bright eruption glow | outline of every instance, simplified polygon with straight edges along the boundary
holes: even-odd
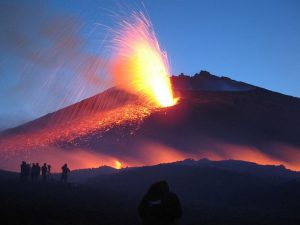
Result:
[[[117,169],[121,169],[122,167],[122,165],[120,161],[116,160],[115,161],[115,168]]]
[[[112,60],[112,73],[118,84],[129,91],[144,95],[150,102],[160,107],[166,107],[176,105],[176,99],[174,99],[173,93],[169,76],[170,72],[169,65],[166,52],[161,51],[160,47],[151,23],[142,13],[134,12],[130,20],[123,20],[120,24],[120,29],[116,31],[113,30],[113,45],[115,48],[115,54]]]

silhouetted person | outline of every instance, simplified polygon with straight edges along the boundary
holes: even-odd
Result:
[[[42,175],[43,181],[46,181],[48,168],[47,167],[46,163],[44,163],[41,169],[42,173]]]
[[[31,179],[31,180],[35,180],[36,168],[36,164],[34,163],[33,162],[30,173]]]
[[[51,174],[51,165],[49,163],[47,166],[48,170],[47,170],[49,177]]]
[[[181,204],[176,194],[169,191],[169,187],[167,181],[160,181],[153,184],[152,185],[145,196],[143,198],[138,208],[140,217],[142,218],[144,225],[174,225],[176,220],[180,218],[182,214]]]
[[[51,166],[49,163],[47,166],[47,173],[48,179],[51,179]]]
[[[37,181],[41,173],[41,168],[39,164],[40,163],[36,163],[36,170],[35,177],[36,175],[36,179]]]
[[[61,180],[63,182],[67,182],[68,176],[68,172],[69,174],[70,170],[67,165],[68,164],[64,164],[61,169],[62,169]]]
[[[25,168],[24,175],[24,179],[27,181],[29,177],[31,168],[29,163],[26,163]]]
[[[26,180],[25,176],[26,177],[25,173],[26,175],[26,162],[24,161],[23,160],[20,166],[20,177],[21,181],[25,181]]]

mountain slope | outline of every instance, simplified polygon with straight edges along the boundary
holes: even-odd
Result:
[[[167,162],[188,158],[236,159],[264,164],[283,164],[292,169],[300,169],[300,141],[299,137],[300,129],[300,99],[277,93],[226,78],[220,78],[203,72],[194,77],[180,76],[171,78],[175,94],[180,97],[179,103],[172,107],[157,109],[149,109],[141,99],[116,88],[110,89],[100,94],[26,124],[0,134],[0,154],[9,156],[13,158],[0,161],[0,166],[5,168],[12,163],[14,157],[20,161],[28,151],[23,149],[35,149],[29,157],[33,160],[47,159],[47,155],[52,153],[48,146],[56,149],[57,154],[64,154],[65,161],[71,161],[76,154],[76,150],[88,152],[95,155],[88,158],[90,163],[94,157],[93,166],[98,162],[98,166],[102,164],[113,166],[116,160],[121,161],[124,166],[145,165]],[[72,167],[81,168],[75,165],[79,160],[86,157],[79,157],[71,162]],[[103,163],[100,159],[105,159]],[[39,150],[43,149],[44,153]]]

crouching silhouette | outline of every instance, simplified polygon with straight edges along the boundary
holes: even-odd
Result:
[[[181,218],[182,212],[181,205],[177,195],[169,191],[169,184],[165,181],[160,181],[153,184],[152,185],[145,196],[143,198],[139,206],[139,213],[144,225],[174,225],[177,219]]]

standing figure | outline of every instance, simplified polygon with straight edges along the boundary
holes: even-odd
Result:
[[[38,180],[41,173],[41,168],[39,164],[40,163],[36,163],[36,172],[35,177],[36,175],[36,180]]]
[[[143,198],[139,206],[139,213],[144,225],[174,225],[176,220],[180,218],[182,214],[182,211],[179,199],[178,199],[177,195],[169,191],[169,187],[167,181],[160,181],[153,184],[152,185],[146,194]]]
[[[21,181],[25,181],[25,179],[26,175],[25,177],[26,171],[26,162],[24,161],[22,161],[22,164],[20,166],[20,177]]]
[[[25,180],[27,181],[30,175],[30,172],[31,168],[29,163],[26,163],[24,174]]]
[[[70,170],[67,165],[68,164],[64,164],[61,169],[62,169],[61,180],[63,182],[67,182],[68,176],[68,172],[69,174]]]
[[[49,180],[53,179],[51,177],[51,166],[49,163],[47,166],[47,175]]]
[[[44,181],[46,181],[47,177],[47,167],[46,163],[44,163],[41,169],[42,173],[43,182]]]
[[[51,173],[51,165],[49,164],[47,166],[48,170],[48,174],[50,177]]]
[[[37,164],[33,163],[31,168],[30,175],[31,176],[31,180],[34,181],[36,176],[35,177],[36,171],[36,165]]]

